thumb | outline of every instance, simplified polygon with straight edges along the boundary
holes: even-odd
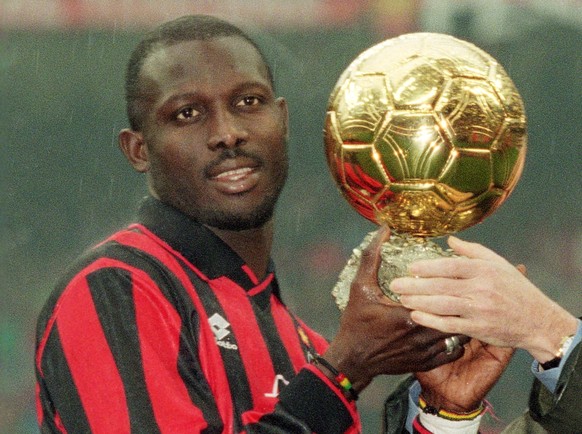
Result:
[[[376,279],[377,277],[377,273],[381,260],[382,244],[389,239],[390,234],[390,230],[388,226],[385,225],[380,227],[380,228],[373,237],[370,242],[362,252],[359,266],[356,278],[360,277],[360,278],[372,276]]]
[[[367,246],[362,251],[357,271],[351,285],[350,294],[350,299],[358,298],[362,296],[376,298],[382,295],[378,280],[378,271],[382,258],[382,244],[389,239],[390,233],[390,229],[386,226],[382,226],[374,235]]]

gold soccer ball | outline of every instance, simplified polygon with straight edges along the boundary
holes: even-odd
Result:
[[[524,104],[513,82],[499,63],[490,55],[474,45],[448,35],[431,33],[412,33],[384,41],[366,50],[355,59],[342,74],[330,96],[324,131],[326,157],[332,175],[344,197],[362,216],[378,224],[387,223],[395,232],[422,237],[439,236],[457,232],[480,222],[498,208],[514,189],[523,169],[527,140]]]

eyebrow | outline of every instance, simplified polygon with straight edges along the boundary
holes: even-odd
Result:
[[[244,82],[239,85],[231,90],[231,93],[234,94],[240,93],[254,89],[260,89],[274,95],[274,91],[268,82],[267,83],[259,81],[250,81],[248,82]],[[185,92],[183,93],[175,94],[170,96],[160,104],[160,107],[164,107],[168,105],[173,104],[174,102],[183,100],[200,99],[203,95],[199,92]]]
[[[161,103],[159,107],[164,107],[168,105],[175,103],[173,102],[178,102],[182,100],[188,100],[195,99],[199,98],[200,93],[194,92],[187,92],[183,93],[177,94],[172,95]]]

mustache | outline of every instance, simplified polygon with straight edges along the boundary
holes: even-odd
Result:
[[[264,166],[264,160],[259,156],[255,154],[247,152],[248,151],[238,148],[233,149],[224,149],[217,158],[206,165],[204,171],[207,176],[213,168],[220,164],[224,161],[230,159],[241,158],[246,158],[251,160],[260,166]]]

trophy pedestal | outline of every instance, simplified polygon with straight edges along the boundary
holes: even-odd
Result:
[[[378,279],[381,290],[392,301],[399,302],[399,295],[389,290],[389,283],[395,278],[408,275],[408,265],[413,262],[424,259],[432,259],[440,257],[450,257],[457,256],[449,249],[444,249],[430,239],[403,234],[398,234],[393,231],[389,240],[382,245],[382,260],[378,272]],[[332,294],[339,309],[343,312],[348,302],[351,284],[357,272],[362,252],[374,236],[375,232],[370,232],[365,237],[361,244],[355,248],[345,267],[340,274],[338,281],[332,290]]]

